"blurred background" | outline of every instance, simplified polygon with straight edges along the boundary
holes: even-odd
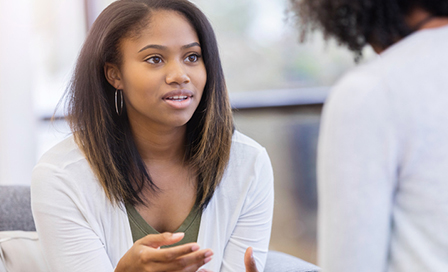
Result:
[[[321,110],[329,89],[344,72],[354,67],[353,55],[346,50],[337,46],[333,41],[325,42],[320,33],[311,34],[305,43],[299,43],[299,35],[292,16],[287,10],[288,0],[193,0],[211,21],[216,33],[235,118],[237,129],[251,137],[267,148],[273,165],[275,180],[275,205],[271,249],[285,252],[316,264],[316,218],[317,202],[315,169],[316,149]],[[41,155],[52,146],[69,135],[70,131],[64,121],[49,122],[70,79],[75,62],[89,27],[97,16],[113,0],[0,0],[0,185],[13,184],[29,185],[32,169]],[[369,48],[365,52],[364,61],[375,56]]]

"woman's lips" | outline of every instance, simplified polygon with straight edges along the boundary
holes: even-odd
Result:
[[[191,91],[187,90],[175,90],[170,92],[169,92],[162,97],[163,100],[170,106],[176,109],[183,109],[189,106],[191,103],[193,97],[193,93]]]

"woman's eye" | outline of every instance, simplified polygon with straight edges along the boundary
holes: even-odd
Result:
[[[188,62],[193,62],[193,63],[198,61],[200,57],[200,56],[196,54],[193,54],[186,57],[188,58],[184,59]]]
[[[162,60],[161,58],[157,56],[153,56],[153,57],[148,58],[146,61],[152,64],[157,64],[163,61]]]

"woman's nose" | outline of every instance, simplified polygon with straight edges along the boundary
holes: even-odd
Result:
[[[181,85],[182,84],[189,83],[190,79],[185,70],[185,67],[183,67],[182,63],[174,62],[167,66],[168,69],[166,77],[166,83],[169,84],[177,84]]]

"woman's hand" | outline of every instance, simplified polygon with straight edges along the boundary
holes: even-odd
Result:
[[[184,271],[182,272],[197,271],[203,265],[211,260],[213,253],[210,249],[205,249],[201,250],[198,244],[192,243],[165,249],[160,249],[160,246],[169,245],[179,242],[184,237],[183,233],[164,233],[155,235],[148,235],[137,241],[133,245],[120,260],[114,272],[131,272],[136,271],[140,272],[161,271]]]
[[[253,251],[252,247],[248,247],[246,251],[244,256],[244,260],[246,269],[246,272],[258,272],[258,270],[256,266],[255,260],[253,256]],[[213,272],[211,271],[206,269],[202,269],[198,271],[196,272]]]
[[[253,256],[253,252],[252,247],[248,247],[246,251],[244,256],[244,260],[246,269],[246,272],[258,272],[258,270],[256,266],[255,260]]]

